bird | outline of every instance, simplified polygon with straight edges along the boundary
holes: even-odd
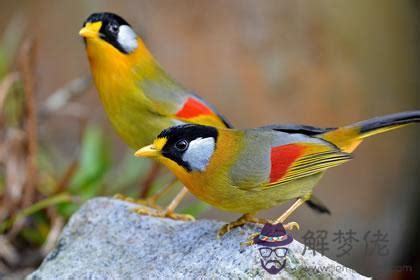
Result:
[[[167,166],[186,187],[198,198],[219,209],[243,214],[237,221],[224,225],[217,234],[221,236],[234,228],[247,223],[283,223],[298,207],[311,198],[313,190],[327,169],[340,165],[352,159],[352,153],[365,138],[380,133],[402,127],[408,124],[420,121],[420,111],[408,111],[375,118],[336,128],[322,128],[304,125],[273,125],[250,129],[240,129],[220,128],[190,124],[179,125],[163,130],[156,138],[153,143],[136,151],[135,156],[152,158]],[[271,208],[286,202],[296,200],[281,216],[274,220],[258,219],[254,215],[261,210]],[[299,228],[299,223],[291,222],[284,226],[289,229]]]
[[[130,148],[137,149],[153,141],[154,137],[164,129],[179,124],[192,123],[217,127],[231,127],[230,123],[211,104],[185,88],[170,77],[158,63],[128,22],[118,15],[107,12],[91,14],[85,21],[79,33],[83,38],[92,76],[102,104],[111,123],[119,135]],[[178,203],[172,203],[162,215],[176,219],[191,219],[189,216],[178,215],[173,212]],[[178,201],[188,192],[184,189],[178,194]],[[146,214],[139,207],[138,211]]]
[[[113,12],[92,13],[84,22],[79,34],[83,38],[92,76],[104,108],[111,123],[119,135],[130,148],[137,149],[151,143],[156,135],[166,128],[176,125],[190,123],[225,128],[231,128],[232,124],[209,103],[181,85],[169,76],[155,59],[140,37],[126,20]],[[191,219],[191,217],[174,213],[174,210],[186,192],[185,187],[164,212],[157,212],[162,216],[178,219]],[[321,213],[330,213],[329,209],[320,201],[313,197],[307,202],[310,207]],[[155,202],[163,192],[149,198],[147,205],[156,206]],[[149,214],[145,208],[137,208],[137,212],[141,214]],[[174,180],[166,187],[168,188],[174,185]],[[117,197],[127,199],[122,196]]]

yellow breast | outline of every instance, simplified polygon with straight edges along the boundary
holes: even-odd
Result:
[[[231,197],[237,190],[229,179],[231,166],[233,165],[242,146],[242,141],[241,132],[233,133],[225,133],[223,128],[219,132],[216,149],[210,160],[209,164],[204,172],[196,171],[189,172],[175,162],[165,157],[160,157],[159,160],[172,171],[191,192],[200,199],[210,204],[222,209],[233,211],[229,205],[233,201]]]
[[[138,49],[134,52],[130,54],[125,54],[120,52],[109,44],[98,38],[89,38],[87,44],[87,52],[90,63],[92,75],[101,100],[107,115],[114,127],[127,144],[133,148],[137,148],[151,143],[156,135],[162,130],[171,125],[171,121],[165,118],[160,118],[153,114],[150,109],[153,105],[139,86],[143,79],[149,79],[158,74],[156,70],[155,63],[152,57],[141,40],[138,40]]]

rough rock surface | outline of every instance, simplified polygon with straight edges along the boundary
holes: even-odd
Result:
[[[38,270],[29,275],[27,279],[159,279],[223,279],[274,278],[261,267],[259,251],[256,245],[241,247],[240,243],[246,240],[248,236],[258,231],[258,227],[248,226],[234,230],[220,239],[216,239],[216,232],[224,224],[218,221],[200,220],[193,222],[184,222],[138,215],[129,211],[133,204],[109,198],[97,198],[86,203],[71,219],[61,235],[54,250],[46,257]],[[288,245],[289,250],[285,268],[274,277],[282,279],[301,279],[305,278],[328,279],[365,279],[365,277],[319,254],[313,255],[311,250],[302,256],[303,245],[296,241]]]

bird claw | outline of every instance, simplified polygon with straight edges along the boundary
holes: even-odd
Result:
[[[300,227],[298,223],[296,222],[290,222],[288,223],[284,225],[283,225],[285,229],[290,231],[293,230],[300,230]]]
[[[264,224],[268,222],[268,220],[257,218],[250,214],[244,214],[244,215],[239,218],[239,219],[228,224],[226,224],[220,228],[216,236],[220,239],[224,235],[229,232],[233,229],[237,227],[239,227],[249,223],[258,224]]]
[[[154,196],[144,199],[135,199],[131,197],[121,194],[116,194],[113,196],[116,200],[117,199],[137,204],[151,208],[161,210],[161,207],[157,204],[156,199]]]
[[[255,233],[248,236],[248,237],[246,241],[240,243],[240,246],[241,248],[250,246],[254,245],[254,238],[260,234],[261,233]]]
[[[250,222],[244,219],[240,218],[239,220],[223,225],[218,231],[217,235],[218,239],[222,238],[226,233],[228,233],[235,228],[242,226]]]
[[[219,240],[221,238],[227,233],[229,232],[234,228],[238,226],[232,226],[232,224],[230,223],[228,224],[226,224],[221,227],[218,231],[217,236]]]
[[[195,219],[192,215],[186,214],[182,214],[176,213],[169,211],[157,209],[153,209],[142,207],[137,207],[129,210],[133,212],[141,215],[145,215],[154,217],[169,218],[174,220],[189,221],[194,221]]]
[[[189,214],[182,214],[171,212],[169,212],[165,211],[165,217],[175,220],[188,221],[195,221],[195,217]]]
[[[125,201],[129,202],[133,202],[137,201],[133,198],[120,193],[118,193],[114,195],[113,198],[116,199]]]

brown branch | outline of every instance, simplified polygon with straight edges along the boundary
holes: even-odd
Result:
[[[139,198],[143,199],[147,197],[153,184],[158,176],[161,169],[161,165],[159,163],[155,162],[153,162],[152,165],[152,167],[150,171],[145,178],[146,179],[141,180],[140,185],[140,194]]]
[[[79,162],[76,160],[74,160],[66,170],[64,174],[60,179],[58,182],[54,191],[54,193],[59,193],[64,191],[69,184],[70,180],[71,180],[78,169],[79,165]]]
[[[36,161],[37,153],[37,118],[35,108],[35,97],[34,99],[35,91],[35,81],[33,71],[34,70],[35,54],[36,49],[33,40],[28,39],[24,43],[21,49],[19,57],[19,69],[23,80],[25,95],[25,115],[26,117],[24,126],[27,136],[27,165],[26,169],[27,175],[27,180],[25,185],[23,201],[22,202],[22,207],[26,207],[32,204],[35,198],[35,191],[37,179],[37,165]]]

